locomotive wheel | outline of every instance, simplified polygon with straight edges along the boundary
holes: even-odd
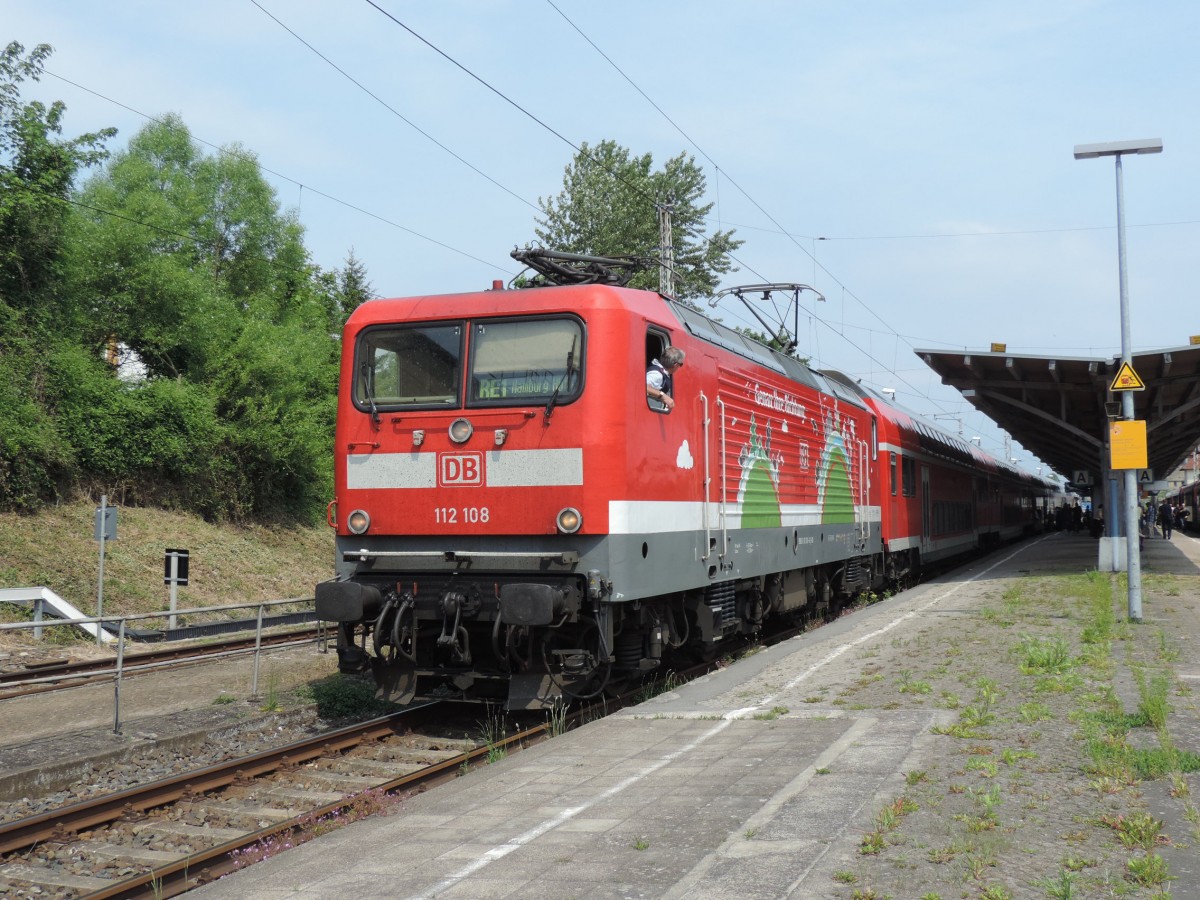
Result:
[[[592,699],[603,692],[611,677],[611,664],[606,650],[602,652],[599,627],[592,618],[581,617],[574,630],[567,632],[557,628],[547,631],[541,642],[542,661],[546,671],[564,695],[581,700]]]

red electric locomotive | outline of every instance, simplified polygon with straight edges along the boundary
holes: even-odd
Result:
[[[903,554],[904,569],[950,545],[918,526],[920,509],[894,501],[887,475],[893,458],[936,461],[937,450],[917,449],[916,427],[840,377],[828,377],[658,294],[613,285],[598,260],[528,251],[523,258],[546,274],[570,271],[592,283],[372,301],[357,308],[345,327],[336,437],[336,498],[329,511],[336,536],[336,579],[316,586],[317,616],[338,623],[339,668],[346,673],[370,672],[385,698],[403,701],[425,695],[503,701],[513,709],[590,696],[657,666],[666,648],[710,647],[731,634],[756,631],[768,614],[826,611],[836,598],[883,586],[890,558]],[[674,409],[668,410],[646,390],[646,369],[670,346],[685,351],[685,364],[674,376]],[[955,465],[948,492],[970,485],[968,505],[979,490],[969,451]],[[881,510],[907,535],[894,546],[886,539]],[[924,515],[946,502],[926,491]]]

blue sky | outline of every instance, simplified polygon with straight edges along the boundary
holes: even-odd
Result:
[[[1180,346],[1200,330],[1193,285],[1200,279],[1200,116],[1200,3],[1151,0],[1136,6],[1107,0],[905,2],[673,2],[504,0],[374,1],[432,47],[364,0],[210,0],[200,3],[0,0],[2,39],[54,46],[47,77],[24,96],[65,101],[67,135],[115,125],[117,150],[147,121],[139,114],[179,113],[198,139],[220,147],[237,141],[271,171],[281,205],[298,209],[315,263],[338,267],[352,246],[381,296],[480,289],[518,272],[507,252],[532,240],[537,200],[557,193],[576,144],[610,139],[660,162],[684,150],[705,168],[714,211],[709,227],[733,228],[747,242],[736,255],[744,266],[722,284],[800,280],[826,295],[802,294],[800,352],[879,387],[895,388],[900,402],[972,437],[999,454],[1005,437],[927,369],[912,349],[984,349],[996,341],[1019,353],[1109,357],[1120,351],[1114,172],[1111,160],[1074,161],[1075,144],[1155,137],[1165,142],[1162,155],[1126,158],[1124,169],[1131,323],[1135,351]],[[716,311],[728,324],[757,324],[730,300]],[[270,17],[268,11],[361,85],[354,84]],[[1015,443],[1011,453],[1032,469],[1037,463]]]

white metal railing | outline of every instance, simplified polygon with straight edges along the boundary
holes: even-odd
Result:
[[[112,674],[114,682],[114,733],[120,734],[121,712],[121,685],[125,669],[124,662],[127,622],[132,621],[169,618],[170,612],[152,612],[52,620],[42,619],[34,621],[0,624],[0,632],[32,629],[39,636],[46,627],[96,625],[98,631],[102,630],[104,623],[116,623],[118,634],[115,663],[112,669],[93,670],[87,673],[87,677]],[[313,598],[293,598],[193,608],[175,611],[179,615],[220,612],[242,609],[257,609],[255,631],[254,664],[251,699],[257,699],[261,659],[265,609],[287,605],[314,604]],[[27,684],[47,683],[64,680],[60,674],[28,679]],[[327,644],[319,622],[319,632],[315,642],[320,652],[327,652]],[[219,657],[233,654],[213,654]]]

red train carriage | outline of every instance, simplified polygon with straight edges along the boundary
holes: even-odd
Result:
[[[1174,528],[1183,531],[1194,531],[1200,528],[1200,482],[1194,482],[1190,484],[1182,486],[1176,491],[1164,498],[1174,506],[1177,512],[1177,521]],[[1180,510],[1187,512],[1180,523],[1178,518]],[[1164,502],[1161,497],[1157,500],[1160,504]]]
[[[878,393],[834,372],[827,374],[857,388],[869,408],[877,415],[881,480],[884,484],[881,508],[888,577],[899,581],[926,563],[948,558],[1016,539],[1042,529],[1048,498],[1058,486],[1005,464],[936,425],[905,412]]]

